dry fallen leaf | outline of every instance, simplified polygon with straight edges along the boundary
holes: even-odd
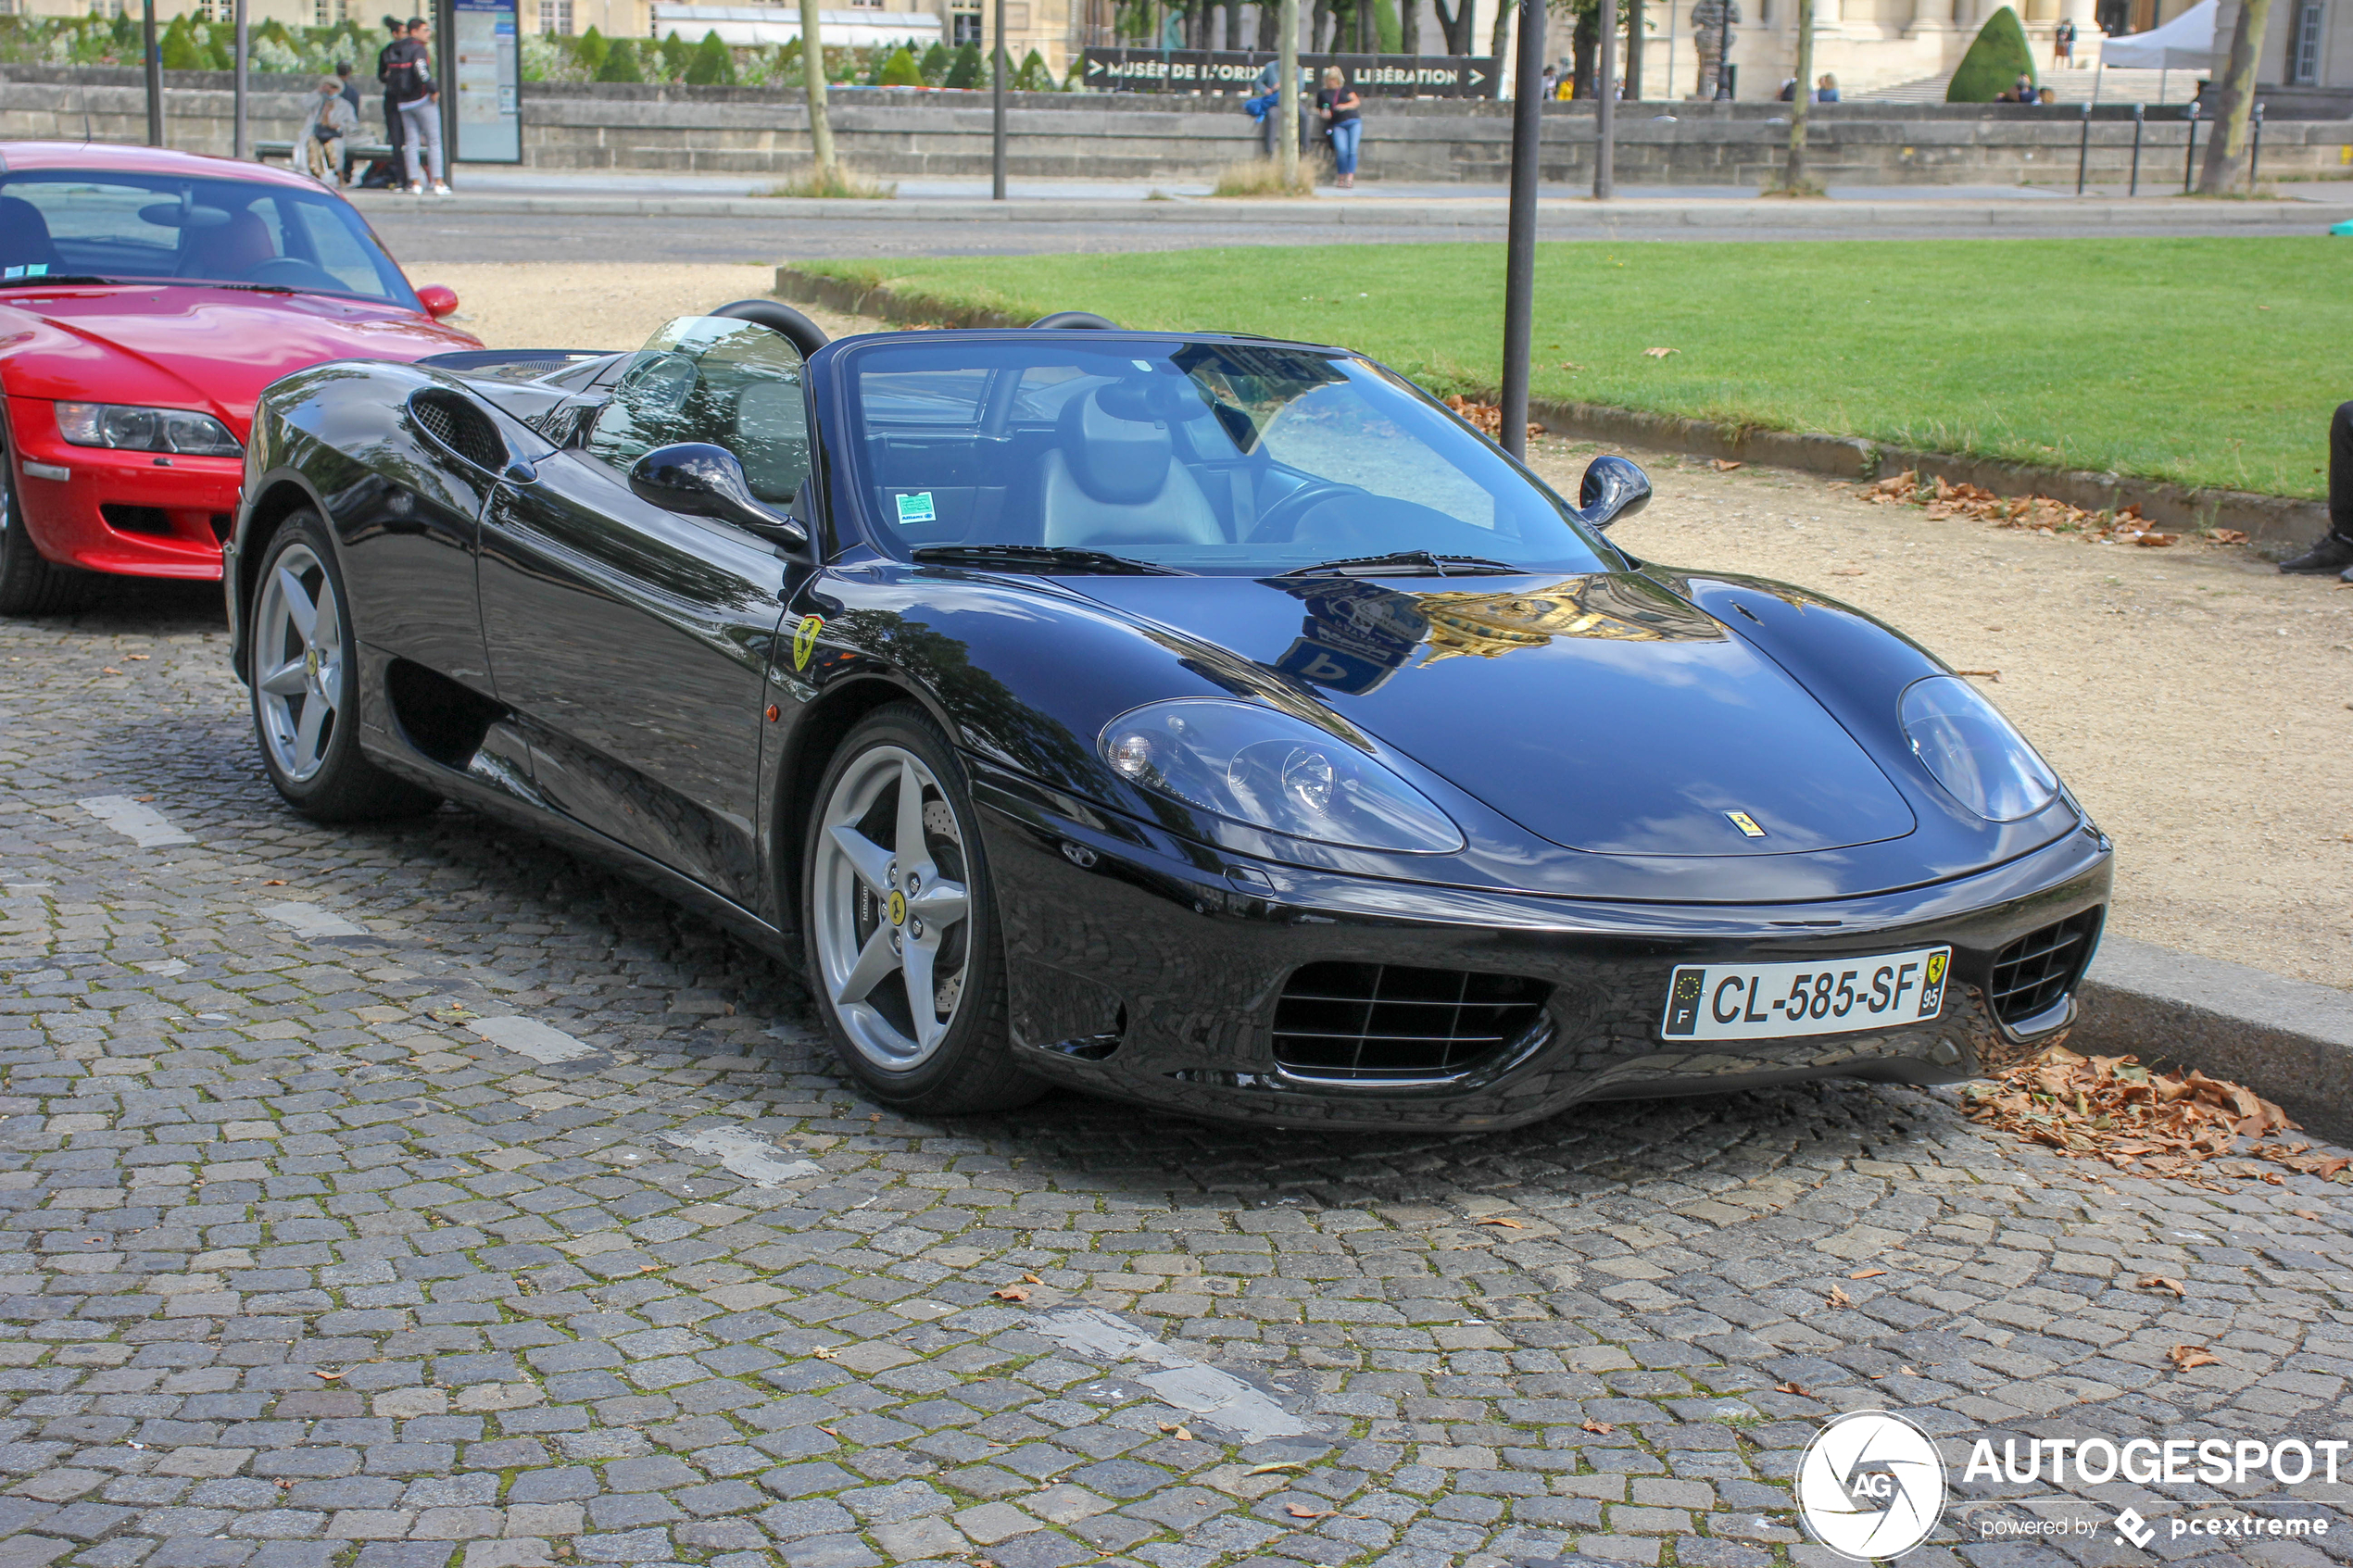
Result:
[[[1522,1229],[1526,1228],[1522,1222],[1512,1218],[1502,1216],[1493,1216],[1480,1219],[1475,1223],[1481,1225],[1516,1229]]]
[[[1743,461],[1718,458],[1712,461],[1713,468],[1718,472],[1729,472],[1743,467]]]
[[[1176,1440],[1183,1442],[1189,1442],[1194,1440],[1193,1436],[1186,1426],[1179,1425],[1175,1428],[1173,1435]]]
[[[1957,675],[1987,678],[2000,684],[2003,673],[1997,669],[1989,669],[1976,670],[1965,669],[1955,671]]]
[[[1660,346],[1647,347],[1642,351],[1645,357],[1662,359],[1680,351],[1676,348]]]
[[[333,1381],[340,1379],[346,1374],[342,1372],[314,1371],[313,1375],[324,1381]]]
[[[2323,1217],[2319,1211],[2299,1209],[2290,1211],[2296,1217],[2309,1221],[2319,1221]]]
[[[1841,1287],[1834,1285],[1831,1289],[1826,1298],[1827,1304],[1834,1309],[1847,1307],[1852,1304],[1851,1298]]]
[[[1029,1291],[1021,1286],[1008,1286],[998,1290],[993,1293],[996,1298],[1010,1302],[1026,1302],[1029,1298]]]
[[[838,1438],[839,1435],[837,1429],[826,1426],[817,1428],[825,1435]]]
[[[1920,1375],[1917,1371],[1908,1365],[1905,1365],[1898,1368],[1901,1374],[1907,1376],[1917,1377]]]
[[[145,661],[150,659],[152,656],[145,654],[125,655],[126,660],[136,661]]]
[[[1280,1472],[1303,1470],[1307,1467],[1300,1461],[1276,1461],[1253,1466],[1245,1472],[1246,1475],[1256,1475]]]
[[[1793,1380],[1776,1385],[1775,1391],[1793,1396],[1810,1399],[1813,1395]]]
[[[2089,1057],[2055,1047],[1965,1090],[1965,1112],[1969,1118],[2073,1156],[2097,1158],[2120,1170],[2211,1185],[2212,1177],[2198,1168],[2240,1152],[2287,1170],[2328,1179],[2353,1165],[2353,1157],[2315,1154],[2309,1144],[2255,1142],[2299,1130],[2283,1110],[2236,1084],[2209,1078],[2201,1073],[2152,1073],[2132,1056]],[[2242,1152],[2242,1139],[2256,1144]]]
[[[1600,1435],[1609,1435],[1615,1432],[1614,1424],[1598,1421],[1589,1417],[1583,1420],[1581,1424],[1582,1429],[1590,1433]]]
[[[101,672],[111,675],[120,675],[123,673],[120,669],[112,667],[105,667]]]
[[[1868,574],[1867,569],[1859,567],[1845,567],[1831,569],[1831,575],[1854,576],[1857,577]]]
[[[1850,1273],[1849,1278],[1853,1280],[1861,1280],[1883,1276],[1889,1272],[1882,1269],[1872,1268],[1859,1271]]]
[[[2136,1287],[2159,1289],[2169,1291],[2178,1298],[2184,1298],[2187,1291],[2183,1282],[2162,1275],[2153,1273],[2141,1276],[2136,1282]]]
[[[837,1350],[830,1347],[818,1347],[810,1353],[815,1358],[823,1360],[831,1361],[837,1358]]]
[[[1040,1276],[1031,1273],[1026,1273],[1022,1276],[1025,1283],[1041,1285],[1045,1283]]]
[[[2181,1370],[2187,1370],[2203,1365],[2221,1364],[2219,1359],[2208,1353],[2206,1348],[2181,1345],[2171,1348],[2166,1356]]]
[[[1332,1516],[1332,1511],[1318,1511],[1295,1503],[1286,1504],[1286,1512],[1292,1517],[1303,1520],[1315,1520]]]

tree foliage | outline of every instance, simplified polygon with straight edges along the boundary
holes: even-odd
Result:
[[[918,69],[925,85],[942,86],[953,56],[943,42],[935,41],[921,57]]]
[[[2017,14],[2006,5],[1988,19],[1955,72],[1947,90],[1947,103],[1991,103],[2014,87],[2020,74],[2035,81],[2033,54]]]
[[[736,82],[734,55],[712,29],[696,48],[685,72],[685,82],[694,85],[733,85]]]
[[[982,86],[982,56],[976,45],[967,41],[957,49],[943,83],[948,88],[968,90]]]
[[[683,41],[674,28],[659,45],[659,55],[663,76],[673,79],[682,78],[691,65],[694,56],[693,47]]]
[[[611,41],[605,59],[598,70],[596,80],[608,82],[642,82],[645,79],[636,44],[633,40],[624,38]]]
[[[902,44],[890,53],[879,65],[874,80],[874,85],[887,87],[920,86],[924,84],[921,71],[912,52]]]

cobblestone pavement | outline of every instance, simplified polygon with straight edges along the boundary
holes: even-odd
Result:
[[[74,621],[0,625],[0,1568],[436,1568],[619,1562],[847,1568],[883,1562],[1493,1565],[1563,1556],[1714,1566],[1830,1560],[1798,1533],[1789,1487],[1800,1450],[1828,1413],[1885,1406],[1944,1437],[1959,1499],[1916,1563],[2141,1561],[2107,1525],[2129,1503],[2158,1528],[2151,1556],[2271,1563],[2353,1559],[2342,1485],[2051,1487],[1959,1480],[1974,1436],[2353,1437],[2348,1190],[2300,1175],[2206,1190],[2088,1169],[1977,1131],[1944,1096],[1859,1085],[1592,1108],[1506,1135],[1316,1137],[1210,1127],[1068,1096],[1000,1118],[933,1124],[875,1110],[830,1067],[789,978],[707,926],[586,865],[454,809],[409,825],[331,832],[291,816],[260,779],[208,593],[138,588]],[[2327,1518],[2326,1537],[2280,1541],[2169,1534],[2253,1497],[2257,1514]],[[2098,1521],[2057,1544],[1984,1539],[1985,1524],[2052,1516]]]

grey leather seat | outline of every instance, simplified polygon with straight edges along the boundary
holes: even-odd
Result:
[[[1216,545],[1227,542],[1217,515],[1185,465],[1173,461],[1171,434],[1165,423],[1153,418],[1139,390],[1114,383],[1094,389],[1066,404],[1058,421],[1058,445],[1042,458],[1039,541],[1047,546],[1105,548],[1152,543]]]

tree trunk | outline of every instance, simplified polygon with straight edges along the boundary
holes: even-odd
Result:
[[[2240,0],[2227,67],[2216,107],[2217,127],[2209,141],[2198,186],[2201,194],[2222,194],[2238,182],[2245,158],[2257,73],[2271,0]]]
[[[821,0],[800,0],[801,46],[813,162],[820,174],[831,175],[837,168],[826,105],[826,83],[821,30]]]
[[[1277,42],[1279,79],[1279,98],[1275,109],[1279,118],[1276,138],[1279,169],[1287,191],[1296,182],[1300,170],[1298,69],[1298,44],[1299,0],[1278,0]],[[815,4],[817,0],[804,0],[804,4]]]
[[[1811,104],[1815,29],[1815,0],[1793,0],[1797,6],[1795,78],[1791,112],[1789,139],[1781,188],[1792,195],[1805,193],[1809,186],[1806,172],[1806,139]]]
[[[1420,54],[1420,13],[1421,0],[1399,0],[1401,10],[1401,52],[1408,57]]]
[[[1518,8],[1516,0],[1497,0],[1495,19],[1491,29],[1491,54],[1495,64],[1493,95],[1499,102],[1504,98],[1506,80],[1509,73],[1504,63],[1511,58],[1509,49],[1516,12]]]
[[[1646,30],[1646,0],[1627,0],[1626,10],[1627,19],[1626,54],[1623,70],[1623,98],[1629,102],[1638,102],[1644,96],[1643,75],[1644,44]]]

